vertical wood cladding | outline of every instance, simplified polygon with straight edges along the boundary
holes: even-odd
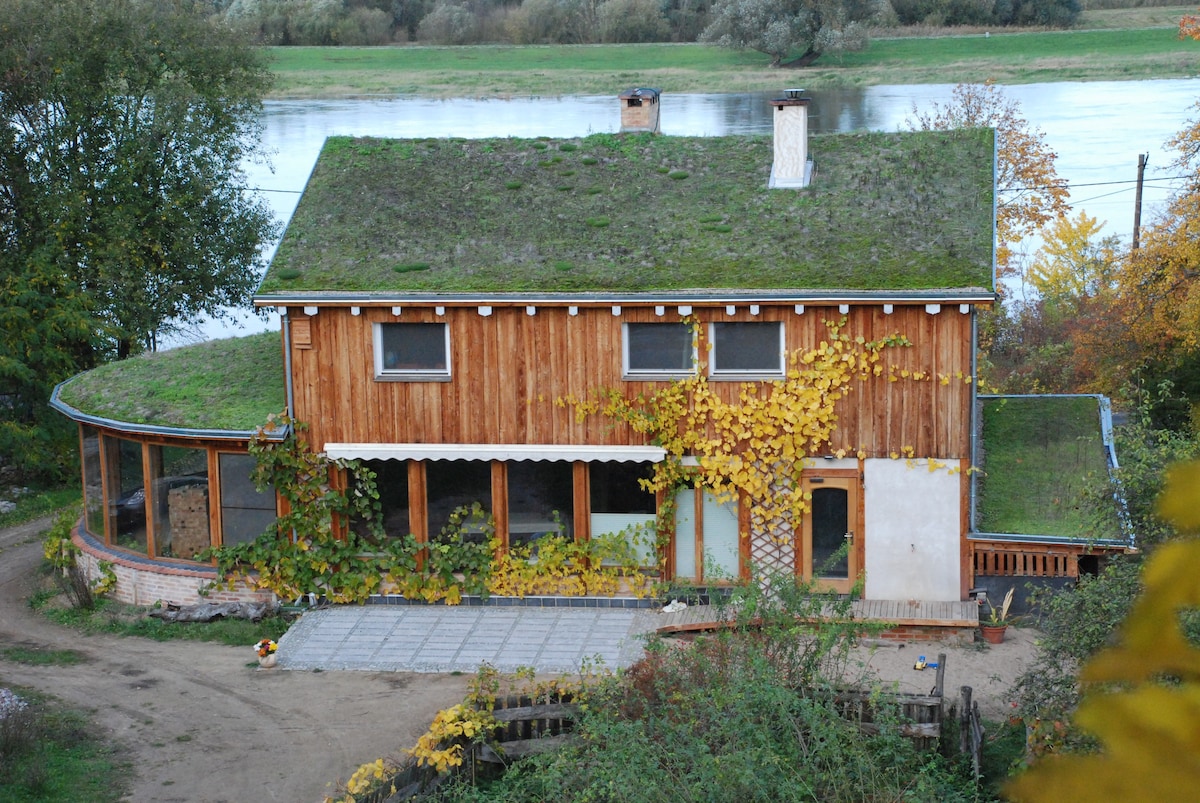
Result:
[[[537,307],[533,316],[522,306],[494,306],[489,316],[480,315],[476,307],[446,307],[440,317],[433,307],[405,306],[399,319],[387,308],[362,307],[358,316],[346,309],[325,307],[308,320],[310,347],[292,346],[296,417],[310,423],[313,442],[603,444],[643,443],[629,428],[595,417],[577,422],[574,410],[553,403],[568,394],[587,399],[596,388],[619,387],[630,395],[651,391],[662,383],[622,380],[622,323],[679,321],[674,305],[657,317],[654,307],[623,306],[619,316],[609,306],[581,307],[571,316],[567,307]],[[838,425],[831,446],[881,457],[911,446],[917,455],[946,459],[968,456],[970,386],[961,379],[971,373],[971,317],[951,304],[930,315],[923,305],[896,305],[889,315],[879,305],[852,305],[848,317],[832,307],[807,306],[799,316],[792,305],[760,305],[757,317],[743,303],[729,316],[724,306],[693,306],[692,315],[701,322],[783,321],[788,351],[812,348],[829,337],[826,322],[848,318],[844,333],[869,340],[904,334],[913,344],[884,351],[885,364],[933,375],[933,380],[889,382],[886,375],[866,382],[853,381],[853,391],[837,403]],[[374,376],[373,323],[448,323],[452,372],[450,381],[377,381]],[[727,400],[735,399],[742,386],[738,381],[712,381],[712,386]],[[703,360],[707,330],[704,326],[700,348]],[[938,374],[950,377],[948,384],[940,383]]]

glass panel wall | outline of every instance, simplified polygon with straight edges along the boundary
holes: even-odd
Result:
[[[675,496],[675,525],[674,548],[675,576],[684,579],[699,579],[696,555],[697,524],[695,510],[695,489],[682,489]]]
[[[256,462],[253,456],[248,454],[222,453],[218,456],[220,477],[222,542],[227,545],[250,542],[266,531],[276,521],[276,502],[274,489],[269,487],[263,493],[257,490],[251,477]]]
[[[573,464],[565,461],[516,461],[508,464],[509,519],[509,546],[531,543],[549,534],[559,534],[571,539],[574,512],[573,489]]]
[[[147,553],[146,503],[142,457],[142,443],[104,436],[105,459],[107,463],[107,486],[111,544],[143,554]]]
[[[150,450],[152,508],[154,516],[155,552],[158,556],[190,559],[211,544],[207,451],[204,449],[151,445]]]
[[[85,512],[85,528],[93,536],[101,541],[105,541],[105,506],[103,496],[103,482],[99,432],[94,427],[82,426],[82,458]]]
[[[408,461],[392,460],[364,461],[363,465],[375,474],[384,532],[387,537],[394,538],[410,534],[409,505]],[[361,536],[369,536],[370,530],[363,521],[356,520],[351,523],[352,529]]]
[[[654,468],[652,463],[620,462],[593,462],[589,464],[590,506],[590,529],[592,536],[625,532],[630,534],[632,543],[643,566],[654,564],[654,534],[656,507],[655,495],[643,488],[639,480],[652,478]],[[637,538],[632,537],[635,532],[639,533]]]
[[[707,582],[733,581],[739,577],[739,562],[738,503],[735,499],[720,504],[711,494],[705,493],[703,501],[703,517],[704,577]]]
[[[468,507],[478,502],[484,511],[490,515],[492,509],[491,464],[486,461],[457,461],[429,461],[426,465],[426,477],[428,516],[428,540],[432,542],[437,540],[443,528],[447,525],[452,513],[459,507]],[[484,541],[484,534],[480,531],[463,533],[467,541]]]

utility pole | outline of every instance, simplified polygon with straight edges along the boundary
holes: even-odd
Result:
[[[1144,173],[1148,160],[1148,154],[1140,154],[1138,158],[1138,170],[1137,175],[1132,248],[1135,252],[1139,247],[1140,229]]]

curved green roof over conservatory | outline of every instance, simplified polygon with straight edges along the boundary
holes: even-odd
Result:
[[[245,435],[265,423],[268,415],[282,411],[287,403],[279,332],[265,332],[248,336],[205,342],[107,364],[70,379],[54,391],[53,406],[74,419],[132,431],[170,430],[172,434],[216,435],[222,433]]]

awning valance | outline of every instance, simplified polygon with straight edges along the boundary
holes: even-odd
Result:
[[[629,462],[661,462],[665,457],[665,448],[650,446],[542,445],[538,444],[422,444],[404,443],[326,443],[324,452],[331,458],[371,460],[463,460]]]

